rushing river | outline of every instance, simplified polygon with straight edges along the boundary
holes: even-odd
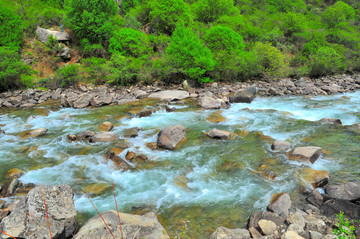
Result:
[[[111,184],[114,181],[120,211],[134,213],[144,213],[152,210],[158,213],[160,221],[173,237],[183,232],[190,238],[208,238],[215,228],[222,225],[230,228],[244,227],[251,212],[265,209],[274,193],[288,192],[295,202],[300,202],[299,184],[301,184],[301,169],[310,167],[317,170],[328,170],[331,174],[331,183],[360,180],[360,167],[357,162],[360,155],[360,133],[351,125],[360,122],[359,115],[360,92],[339,95],[311,97],[287,97],[257,98],[250,104],[232,104],[230,108],[222,110],[222,115],[226,120],[219,123],[209,122],[208,117],[216,111],[198,109],[190,99],[183,104],[173,104],[175,112],[167,112],[153,101],[146,100],[134,104],[88,109],[61,108],[54,106],[40,106],[32,109],[8,111],[3,110],[0,116],[0,127],[7,133],[0,136],[0,181],[4,183],[4,175],[9,169],[18,168],[26,172],[20,179],[21,183],[48,184],[70,184],[75,193],[75,202],[80,221],[97,214],[85,196],[89,191],[89,184],[100,191],[91,194],[92,200],[100,212],[115,208]],[[145,154],[148,158],[148,163],[138,168],[127,171],[117,170],[112,162],[104,159],[105,154],[118,143],[100,143],[68,142],[65,136],[85,131],[98,131],[97,126],[105,121],[111,121],[115,126],[112,131],[122,136],[128,128],[139,127],[140,131],[138,137],[126,139],[130,147],[119,154],[123,159],[128,151]],[[269,138],[291,141],[294,147],[310,145],[322,147],[325,153],[313,164],[288,160],[285,154],[272,152]],[[148,149],[144,144],[156,141],[159,129],[182,123],[186,128],[187,140],[179,149],[172,151]],[[226,141],[207,138],[204,133],[213,128],[223,129],[233,132],[237,135],[234,139]],[[48,129],[47,134],[41,137],[21,140],[17,134],[22,131],[43,127]],[[125,117],[130,112],[145,107],[158,109],[150,116],[141,118]],[[261,165],[265,165],[278,176],[273,180],[256,172]],[[341,119],[344,126],[322,124],[315,122],[324,117]]]

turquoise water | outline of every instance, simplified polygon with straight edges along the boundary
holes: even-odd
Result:
[[[46,112],[46,106],[41,110],[19,110],[0,114],[0,126],[7,134],[0,136],[0,150],[1,176],[8,170],[16,167],[26,172],[19,180],[24,183],[45,184],[70,184],[75,192],[75,204],[78,212],[86,218],[96,213],[85,196],[87,186],[95,184],[103,186],[103,192],[90,196],[100,212],[115,208],[110,181],[115,183],[117,199],[120,210],[125,212],[142,213],[150,210],[157,211],[160,219],[173,237],[183,231],[184,223],[188,225],[185,233],[190,238],[207,238],[217,226],[238,227],[245,226],[247,218],[252,211],[265,209],[272,195],[279,192],[289,192],[295,200],[300,197],[297,193],[301,179],[295,176],[300,169],[310,167],[319,170],[329,170],[333,182],[359,180],[357,161],[360,155],[359,133],[349,125],[360,123],[358,105],[360,101],[360,92],[339,95],[311,97],[283,97],[257,98],[250,104],[234,104],[228,109],[221,111],[226,121],[217,124],[207,121],[208,116],[216,111],[210,110],[194,109],[193,104],[174,105],[178,110],[168,113],[160,105],[145,101],[141,104],[122,106],[108,106],[96,109],[73,109],[67,108]],[[116,169],[112,162],[104,159],[103,155],[117,144],[115,143],[103,143],[89,144],[82,142],[68,142],[65,136],[88,130],[97,131],[97,126],[105,121],[110,121],[116,126],[112,131],[122,136],[126,129],[134,127],[140,128],[138,137],[127,139],[132,146],[118,155],[124,159],[128,151],[145,154],[149,161],[145,166],[126,171]],[[271,140],[266,139],[262,134],[275,139],[287,140],[295,146],[313,145],[322,147],[326,151],[315,164],[289,161],[283,153],[275,153],[270,150]],[[157,133],[160,129],[181,123],[186,126],[187,141],[176,151],[157,150],[153,151],[144,145],[150,142],[156,142]],[[204,133],[215,127],[237,133],[246,130],[250,134],[236,137],[228,141],[216,140],[207,138]],[[47,134],[41,137],[23,140],[16,135],[23,131],[41,127],[49,128]],[[157,110],[151,116],[142,118],[116,118],[128,114],[129,110],[145,107]],[[341,119],[344,126],[325,125],[315,122],[324,117]],[[257,172],[261,165],[268,165],[269,170],[276,173],[277,177],[273,181]]]

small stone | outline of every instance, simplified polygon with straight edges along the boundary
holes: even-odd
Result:
[[[273,199],[271,203],[271,204],[268,205],[267,209],[277,214],[282,217],[287,218],[289,214],[289,210],[291,205],[291,201],[290,196],[286,193],[281,193],[280,195],[276,195],[276,198]]]
[[[9,179],[18,178],[25,173],[21,170],[17,168],[13,168],[13,169],[8,170],[5,175],[5,178]]]
[[[310,231],[310,235],[311,239],[323,239],[324,237],[324,235],[318,232],[314,231]]]
[[[133,127],[135,128],[126,129],[123,135],[124,137],[129,138],[134,138],[138,136],[138,133],[140,129],[137,127]]]
[[[298,147],[291,151],[287,154],[290,160],[304,160],[309,161],[313,164],[320,156],[322,152],[321,148],[320,147],[310,146],[308,147]]]
[[[114,141],[119,139],[119,136],[116,134],[112,132],[104,132],[102,133],[96,134],[95,136],[91,137],[89,142],[93,143],[100,142],[105,142]]]
[[[156,143],[152,142],[148,143],[146,143],[146,147],[152,150],[156,150],[157,148],[157,147]]]
[[[306,239],[302,237],[295,232],[293,231],[289,231],[285,232],[282,236],[281,239]]]
[[[274,233],[276,229],[276,224],[274,222],[267,220],[262,219],[261,221],[260,219],[258,223],[260,228],[264,235],[270,235]]]
[[[296,213],[292,213],[287,217],[286,221],[290,224],[296,225],[297,226],[303,230],[305,226],[305,220],[303,216],[299,213],[295,212]]]
[[[262,237],[261,233],[255,228],[253,227],[251,227],[248,229],[252,237],[253,238],[255,239],[260,238]]]
[[[291,148],[292,146],[292,144],[288,142],[280,140],[275,140],[271,146],[271,149],[277,151],[285,151]]]
[[[136,157],[136,156],[135,152],[131,151],[128,151],[125,157],[127,161],[130,161]]]
[[[24,140],[29,138],[42,136],[42,135],[46,134],[47,130],[47,129],[42,127],[37,129],[25,131],[19,134],[22,139],[24,139]]]
[[[13,195],[15,192],[17,185],[18,187],[19,181],[16,177],[15,179],[13,179],[8,187],[7,192],[8,195]]]
[[[210,239],[250,239],[250,234],[248,230],[244,229],[229,229],[224,227],[220,227],[215,230],[215,232],[211,235]]]
[[[231,139],[234,137],[234,134],[228,131],[223,130],[219,130],[214,128],[210,131],[206,133],[207,136],[211,138],[220,139],[226,140]]]
[[[98,128],[100,131],[104,131],[107,132],[112,130],[114,126],[113,125],[111,122],[106,121],[104,122],[98,126]]]

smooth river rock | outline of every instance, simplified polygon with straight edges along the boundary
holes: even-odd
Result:
[[[213,97],[205,96],[204,96],[199,98],[199,104],[202,108],[207,109],[220,109],[221,107],[221,103],[219,99],[214,99]]]
[[[215,232],[211,235],[210,239],[251,239],[249,231],[245,229],[229,229],[224,227],[220,227],[215,230]]]
[[[32,239],[46,239],[50,238],[49,229],[47,223],[46,213],[45,209],[43,196],[41,188],[39,186],[29,191],[28,196],[21,199],[16,205],[11,214],[2,220],[0,226],[1,230],[9,234],[14,237]],[[69,185],[61,185],[59,186],[43,186],[44,195],[48,212],[51,231],[54,239],[69,238],[74,232],[76,228],[76,212],[73,197],[73,192]],[[1,238],[9,238],[2,235]]]
[[[133,215],[124,213],[120,213],[120,217],[124,238],[130,238],[140,239],[144,238],[149,239],[168,239],[170,238],[164,228],[159,222],[156,215],[152,211],[142,216],[138,215]],[[113,238],[105,226],[102,220],[99,216],[95,216],[86,223],[74,237],[74,239],[90,239],[94,238],[105,239],[113,239]],[[119,221],[117,213],[115,210],[113,210],[102,213],[102,216],[107,223],[110,229],[116,238],[121,238],[121,235]]]
[[[289,159],[294,160],[304,160],[309,161],[313,164],[320,156],[322,152],[321,147],[309,146],[307,147],[300,147],[293,149],[295,150],[290,151],[288,155]]]
[[[279,140],[275,140],[271,146],[271,149],[275,151],[284,151],[289,150],[292,146],[292,144],[286,141]]]
[[[290,197],[287,193],[283,193],[275,199],[272,203],[268,205],[267,209],[270,211],[275,213],[282,217],[287,218],[289,214],[289,210],[291,206],[291,201]]]
[[[162,100],[167,100],[169,101],[186,99],[187,98],[190,96],[188,92],[187,91],[177,90],[164,90],[166,91],[161,91],[153,93],[148,96],[148,98],[154,98]]]
[[[211,138],[220,139],[225,139],[225,140],[233,138],[234,135],[231,132],[223,130],[219,130],[215,128],[206,133],[207,136]]]
[[[161,130],[158,135],[157,144],[157,146],[162,148],[169,149],[175,149],[186,137],[185,131],[185,127],[182,125],[176,125]]]
[[[243,90],[236,92],[233,96],[229,97],[229,102],[232,103],[250,103],[255,99],[257,91],[257,89],[255,86],[251,86],[249,87],[248,87]]]
[[[100,133],[95,135],[96,136],[91,137],[89,142],[93,143],[100,142],[105,142],[114,141],[119,139],[119,135],[113,132],[104,132]]]
[[[21,133],[20,132],[20,136],[22,137],[22,139],[32,138],[33,137],[38,137],[44,135],[48,130],[48,129],[41,127],[41,128],[25,131]]]

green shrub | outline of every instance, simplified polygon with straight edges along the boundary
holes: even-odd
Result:
[[[217,22],[219,25],[230,28],[239,34],[245,39],[249,40],[253,40],[257,38],[260,34],[261,32],[260,28],[256,26],[250,21],[240,14],[239,16],[224,16],[220,18]]]
[[[244,49],[245,45],[244,46],[243,38],[237,33],[231,29],[227,27],[219,26],[215,26],[210,29],[204,37],[204,41],[206,42],[208,47],[214,52],[220,51],[224,51],[228,53],[234,53],[236,54],[240,52]]]
[[[204,46],[197,35],[190,29],[186,28],[183,26],[179,26],[175,31],[172,37],[171,42],[169,46],[166,51],[166,62],[172,69],[172,73],[181,75],[185,78],[195,80],[200,83],[210,82],[210,78],[206,75],[213,70],[216,63],[212,55],[210,50]]]
[[[132,59],[127,58],[124,56],[118,53],[114,53],[111,58],[110,62],[109,63],[109,69],[111,74],[107,76],[107,80],[106,82],[111,85],[128,85],[136,82],[137,78],[137,71],[138,71],[131,60]]]
[[[75,64],[70,64],[72,65],[66,65],[58,69],[55,73],[54,78],[48,87],[51,88],[66,87],[73,86],[79,83],[80,78],[79,71],[79,66]]]
[[[347,24],[349,22],[354,20],[355,14],[355,10],[350,6],[342,1],[337,1],[334,5],[329,7],[323,12],[322,16],[322,20],[328,27],[332,28],[336,27],[340,27]]]
[[[23,28],[21,18],[15,14],[12,10],[4,6],[0,6],[0,47],[3,46],[14,48],[15,50],[19,49],[22,42],[23,32]]]
[[[337,229],[335,229],[333,230],[333,234],[337,236],[337,238],[342,239],[354,239],[356,238],[355,231],[355,226],[345,217],[343,212],[340,212],[340,213],[336,215],[337,223],[336,222]]]
[[[229,16],[238,14],[238,10],[237,9],[234,5],[234,0],[200,0],[193,4],[193,6],[194,12],[197,20],[207,23],[217,21],[220,17],[225,16]]]
[[[83,39],[81,41],[82,52],[84,57],[106,57],[107,55],[107,53],[103,46],[100,44],[91,44],[87,38]]]
[[[31,76],[34,72],[33,70],[22,62],[16,50],[6,47],[0,47],[0,92],[7,90],[14,89],[31,86]]]
[[[91,58],[86,59],[82,60],[83,65],[83,69],[86,75],[85,77],[87,82],[91,83],[95,85],[101,85],[105,83],[110,72],[106,59],[104,58],[91,57]]]
[[[258,63],[262,66],[264,71],[270,75],[272,76],[279,77],[284,76],[287,66],[285,62],[285,57],[277,48],[273,47],[270,43],[266,43],[256,42],[254,47],[253,49],[254,53],[258,60]]]
[[[114,33],[114,36],[110,39],[109,50],[110,53],[118,52],[123,55],[126,56],[139,57],[145,54],[148,54],[150,50],[148,40],[146,34],[136,30],[128,28],[122,28]]]
[[[86,38],[88,39],[90,43],[101,43],[107,40],[111,37],[113,29],[112,20],[118,10],[118,8],[114,0],[65,0],[66,18],[66,22],[67,26],[71,28],[79,39]]]
[[[304,1],[302,0],[266,0],[270,7],[269,7],[270,12],[274,12],[275,13],[280,11],[281,12],[294,12],[292,11],[299,12],[304,12],[306,9],[306,5]]]
[[[189,6],[182,0],[152,0],[149,4],[151,10],[149,14],[151,24],[155,31],[166,34],[171,35],[175,29],[177,25],[182,24],[186,26],[192,20]]]
[[[328,47],[321,47],[312,55],[311,56],[311,68],[310,75],[314,77],[317,77],[329,74],[331,74],[345,71],[346,70],[346,66],[345,57],[336,51],[332,48]]]

